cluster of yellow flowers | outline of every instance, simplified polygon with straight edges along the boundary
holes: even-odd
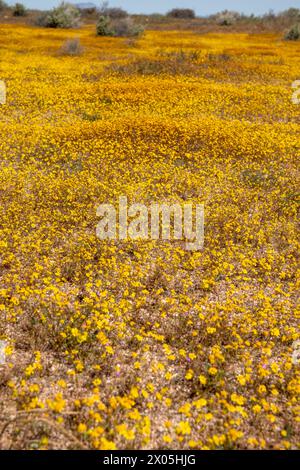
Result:
[[[300,44],[281,41],[277,35],[213,34],[200,35],[186,31],[149,31],[140,39],[97,38],[89,25],[74,33],[26,27],[0,25],[0,77],[7,85],[7,103],[0,106],[0,245],[1,249],[0,338],[8,342],[11,355],[7,356],[8,380],[0,390],[2,411],[14,409],[31,417],[17,433],[12,425],[6,428],[15,448],[47,448],[83,446],[98,449],[232,449],[293,449],[299,447],[299,406],[300,366],[292,361],[293,343],[300,338],[297,299],[299,284],[297,217],[299,206],[299,140],[300,108],[291,103],[291,83],[299,77]],[[205,205],[205,243],[203,251],[186,251],[184,241],[99,241],[96,236],[96,208],[102,203],[116,203],[120,195],[126,195],[130,203],[190,202]],[[78,58],[59,54],[62,43],[71,36],[79,36],[84,50]]]

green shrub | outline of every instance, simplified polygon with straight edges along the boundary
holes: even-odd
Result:
[[[132,19],[128,17],[119,19],[112,20],[107,16],[100,16],[96,28],[96,34],[99,36],[104,36],[127,37],[135,37],[140,35],[143,31],[143,27],[140,25],[134,23]]]
[[[17,17],[21,17],[26,16],[27,12],[27,11],[24,5],[20,3],[16,3],[13,7],[13,16]]]
[[[168,12],[167,15],[169,17],[183,19],[194,19],[196,15],[195,14],[194,10],[190,9],[185,9],[175,8]]]
[[[285,39],[288,40],[294,40],[292,41],[300,40],[300,24],[295,24],[295,25],[291,27],[289,31],[285,34]]]
[[[75,28],[79,26],[80,14],[79,10],[73,5],[69,3],[62,2],[58,7],[54,8],[49,12],[41,15],[37,20],[37,24],[41,26],[53,28]]]
[[[96,27],[96,32],[97,36],[113,36],[114,34],[114,32],[111,27],[111,22],[109,18],[105,16],[101,15],[98,20]]]
[[[131,18],[127,17],[122,19],[112,21],[112,28],[114,32],[114,36],[121,37],[135,37],[141,35],[144,30],[144,29],[141,25],[137,24],[135,24],[133,20]]]

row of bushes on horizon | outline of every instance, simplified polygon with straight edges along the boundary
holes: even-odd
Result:
[[[143,31],[142,25],[136,24],[125,10],[121,8],[109,8],[106,1],[100,9],[92,8],[85,13],[94,13],[98,12],[98,21],[96,27],[96,34],[100,36],[139,36]],[[261,19],[270,21],[278,19],[286,19],[294,23],[290,28],[285,35],[286,40],[300,40],[300,9],[294,8],[290,8],[278,14],[270,12],[262,17],[247,16],[234,11],[225,10],[208,17],[220,26],[230,26],[242,21],[248,20],[256,21]],[[78,28],[82,12],[74,5],[63,1],[59,6],[41,14],[36,21],[36,24],[43,27],[58,28]],[[179,19],[187,19],[192,20],[196,18],[195,10],[187,8],[175,8],[167,13],[165,17]],[[20,3],[16,3],[11,9],[14,16],[25,16],[27,11],[24,5]],[[3,0],[0,0],[0,11],[9,8]],[[162,17],[164,15],[151,15]]]
[[[116,8],[112,9],[106,9],[102,8],[100,12],[96,27],[96,34],[100,36],[115,36],[122,37],[139,36],[143,31],[143,27],[135,23],[124,10]],[[80,12],[73,4],[63,2],[57,7],[48,12],[43,13],[37,20],[37,25],[52,28],[76,28],[79,26],[80,18]]]
[[[214,19],[219,23],[229,24],[236,21],[246,19],[269,19],[284,18],[282,17],[293,19],[296,21],[300,20],[300,9],[296,8],[290,8],[282,12],[275,14],[272,10],[262,16],[257,16],[253,15],[248,16],[235,11],[225,10],[209,16],[210,19]],[[52,10],[57,10],[64,4],[65,6],[69,5],[75,8],[82,13],[90,14],[97,13],[97,12],[102,15],[108,16],[112,19],[122,19],[128,17],[129,13],[122,8],[118,7],[109,7],[108,2],[104,2],[100,8],[93,7],[83,10],[70,3],[63,1],[60,5]],[[189,8],[174,8],[164,15],[155,13],[149,16],[176,18],[179,19],[196,19],[196,14],[194,10]],[[20,12],[19,16],[22,16],[27,11],[25,7],[22,3],[17,3],[10,8],[4,0],[0,0],[0,11],[6,9],[12,9]]]

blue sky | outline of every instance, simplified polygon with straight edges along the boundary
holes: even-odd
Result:
[[[157,12],[164,13],[170,9],[176,7],[189,7],[194,9],[198,15],[206,15],[226,9],[240,11],[248,14],[250,13],[261,14],[270,10],[279,11],[292,7],[300,8],[300,0],[199,0],[154,0],[150,1],[142,0],[112,0],[108,3],[112,6],[120,6],[132,13],[150,13]],[[60,3],[58,0],[23,0],[23,2],[28,8],[48,9]],[[98,5],[102,2],[98,0],[73,0],[73,3],[81,3],[87,1],[92,2]],[[7,3],[15,3],[11,0]]]

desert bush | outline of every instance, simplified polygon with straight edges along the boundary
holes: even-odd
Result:
[[[13,7],[12,13],[13,11],[13,16],[17,17],[21,17],[26,16],[27,12],[27,11],[24,5],[20,3],[16,3]]]
[[[113,20],[106,16],[101,15],[99,19],[96,28],[96,32],[98,36],[104,36],[127,37],[132,37],[140,35],[143,31],[143,27],[140,25],[134,23],[132,19],[128,17],[124,18],[118,19]]]
[[[135,24],[133,20],[128,17],[123,19],[112,21],[112,26],[114,33],[115,36],[124,37],[129,37],[138,36],[143,32],[143,28],[140,24]]]
[[[73,38],[65,41],[62,46],[60,50],[60,54],[62,55],[77,56],[81,55],[83,51],[83,47],[81,46],[80,39],[78,38]]]
[[[2,0],[0,0],[0,11],[5,10],[3,9],[7,8],[7,4]]]
[[[173,18],[187,19],[191,19],[195,18],[195,11],[191,9],[183,9],[175,8],[177,9],[173,9],[167,13],[167,16]]]
[[[98,20],[96,27],[96,32],[97,36],[112,36],[115,34],[114,33],[111,27],[111,22],[109,18],[105,16],[101,15]]]
[[[294,40],[292,41],[300,40],[300,23],[294,25],[289,29],[285,35],[285,40]]]
[[[62,2],[58,7],[54,8],[49,12],[41,15],[37,20],[37,24],[41,26],[53,28],[75,28],[79,26],[80,14],[79,10],[75,6],[71,4],[66,2]]]
[[[217,13],[214,17],[217,23],[218,24],[224,26],[229,26],[234,24],[240,18],[240,14],[237,12],[225,10],[224,11]]]

